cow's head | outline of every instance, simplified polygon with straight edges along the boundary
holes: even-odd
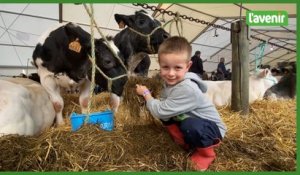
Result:
[[[120,28],[125,28],[123,27],[128,26],[128,29],[134,39],[135,45],[132,47],[135,47],[135,53],[140,52],[145,52],[149,54],[153,54],[158,52],[158,48],[161,43],[167,38],[169,37],[169,34],[161,27],[161,23],[146,12],[142,10],[141,11],[137,11],[134,15],[127,15],[115,14],[115,19],[117,23],[118,23]]]
[[[119,79],[112,81],[112,85],[108,82],[107,78],[112,78],[117,77],[123,75],[127,75],[126,69],[122,66],[120,62],[121,61],[124,62],[123,58],[120,54],[119,49],[115,45],[111,37],[107,37],[108,43],[107,43],[102,39],[95,39],[95,63],[101,70],[105,75],[102,75],[97,69],[96,72],[95,81],[102,89],[107,90],[110,88],[113,93],[121,97],[123,91],[123,87],[127,81],[127,77],[125,76]],[[71,47],[70,49],[74,49],[75,54],[76,52],[76,46],[80,45],[80,52],[86,52],[85,54],[87,54],[85,58],[88,66],[89,71],[88,75],[91,80],[91,62],[88,55],[92,56],[91,55],[91,36],[80,27],[72,23],[68,23],[65,27],[66,32],[70,40],[69,42],[75,44],[74,48]],[[109,49],[108,45],[112,48],[113,52]],[[114,54],[115,53],[120,59],[120,61],[118,59]],[[83,54],[79,53],[77,54]],[[69,46],[70,48],[70,43]]]
[[[282,73],[283,75],[277,84],[274,85],[267,90],[264,95],[264,98],[268,99],[287,98],[295,98],[296,94],[296,62],[289,62],[285,67],[281,67],[281,71],[278,70],[280,69],[274,68],[273,69],[275,73],[275,70],[277,74]]]
[[[123,88],[127,80],[127,73],[126,69],[122,65],[123,62],[124,64],[124,60],[120,53],[118,49],[114,44],[112,38],[107,38],[108,43],[106,43],[103,39],[99,39],[95,40],[95,50],[96,64],[103,72],[108,78],[113,78],[118,77],[124,75],[123,77],[115,80],[113,80],[111,86],[110,84],[107,80],[104,75],[102,75],[97,69],[96,71],[96,75],[95,80],[96,82],[102,89],[107,90],[110,88],[113,93],[119,96],[121,96],[123,91]],[[113,51],[117,56],[117,58],[110,49],[110,47]]]
[[[264,91],[265,91],[272,86],[278,83],[277,79],[273,76],[272,76],[271,72],[267,67],[266,69],[262,69],[258,70],[257,75],[256,73],[257,79],[261,79],[262,80],[264,84],[264,89],[265,87]]]

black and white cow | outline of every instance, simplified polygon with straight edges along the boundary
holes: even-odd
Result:
[[[34,63],[38,69],[38,73],[42,85],[50,95],[50,98],[56,112],[56,124],[63,124],[62,110],[64,105],[63,99],[60,94],[60,87],[65,86],[63,83],[68,82],[67,84],[75,85],[80,88],[80,93],[79,102],[83,113],[87,113],[87,108],[89,96],[89,91],[91,84],[90,80],[91,78],[91,62],[88,57],[91,53],[91,35],[85,31],[80,27],[73,23],[68,23],[58,27],[45,33],[37,45],[33,53],[33,57]],[[127,73],[109,49],[103,39],[95,39],[95,54],[97,66],[109,77],[113,78]],[[127,76],[125,76],[112,82],[111,91],[112,91],[111,100],[111,106],[114,111],[116,111],[120,102],[120,97],[123,91],[123,87],[127,80]],[[95,79],[95,82],[105,90],[108,90],[108,81],[97,71]],[[122,58],[118,49],[114,44],[112,38],[108,38],[110,45],[118,55]],[[61,81],[61,79],[63,75],[64,81]]]
[[[140,75],[147,76],[149,68],[151,62],[148,54],[154,54],[158,52],[159,45],[166,39],[170,36],[161,26],[161,23],[146,12],[142,10],[139,10],[133,15],[129,15],[115,14],[115,21],[119,24],[119,28],[126,28],[118,33],[114,38],[114,42],[116,46],[117,46],[124,57],[126,66],[131,70],[132,62],[136,62],[138,60],[132,60],[134,55],[141,52],[145,54],[140,54],[139,62],[135,68],[132,68],[134,73]]]
[[[296,97],[296,63],[294,62],[287,66],[289,67],[284,69],[284,73],[278,83],[271,87],[265,92],[264,97],[264,98],[269,99],[275,100],[278,99],[291,99]]]

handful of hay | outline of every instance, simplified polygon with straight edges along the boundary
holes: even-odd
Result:
[[[131,77],[127,82],[127,83],[124,88],[124,97],[123,101],[129,112],[132,117],[140,117],[140,119],[144,116],[148,119],[152,120],[153,117],[149,117],[149,113],[145,105],[145,101],[143,97],[136,94],[136,84],[139,84],[147,86],[151,92],[152,96],[155,98],[159,98],[159,94],[162,88],[163,82],[161,78],[157,76],[151,78],[141,77]]]

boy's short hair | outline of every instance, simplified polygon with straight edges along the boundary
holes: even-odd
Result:
[[[191,56],[192,48],[190,44],[187,40],[186,38],[178,36],[172,36],[164,41],[160,46],[158,50],[158,56],[161,54],[179,53],[183,52],[187,52],[188,54],[187,60],[188,62],[191,58]]]

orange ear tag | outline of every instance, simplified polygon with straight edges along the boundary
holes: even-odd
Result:
[[[77,37],[76,40],[75,40],[70,43],[69,44],[69,49],[78,53],[80,53],[81,49],[81,44],[80,46],[79,40]]]

